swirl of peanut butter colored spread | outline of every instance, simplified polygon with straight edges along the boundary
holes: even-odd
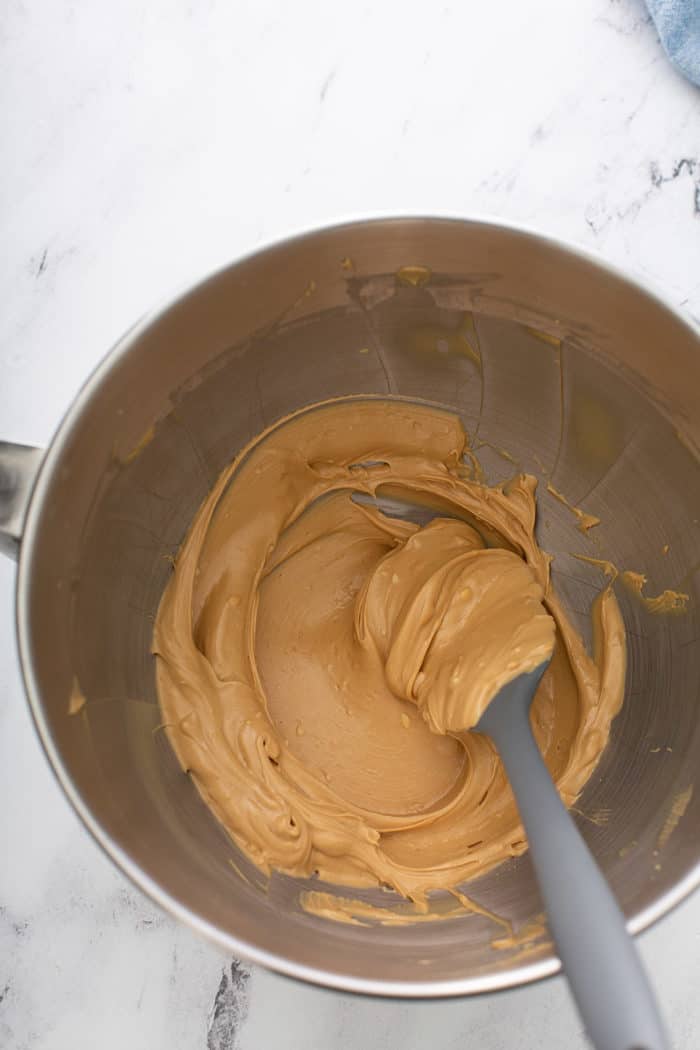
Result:
[[[532,706],[534,733],[564,802],[573,804],[599,760],[624,692],[625,632],[613,590],[605,589],[592,608],[595,644],[592,657],[569,621],[550,584],[549,558],[535,542],[536,478],[521,474],[506,486],[489,487],[471,478],[464,431],[457,417],[438,408],[396,400],[352,398],[309,407],[271,427],[251,443],[223,473],[194,519],[159,607],[154,636],[159,697],[171,744],[205,800],[241,849],[261,868],[353,887],[387,886],[422,904],[430,891],[454,888],[527,847],[501,763],[487,736],[467,731],[503,684],[554,654]],[[429,504],[443,514],[423,528],[352,501],[352,492],[391,495]]]

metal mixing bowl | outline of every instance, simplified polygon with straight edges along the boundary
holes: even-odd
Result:
[[[659,296],[587,253],[526,231],[490,222],[425,219],[385,219],[336,226],[284,241],[223,269],[137,325],[110,354],[78,395],[45,456],[30,496],[37,452],[1,446],[0,516],[7,548],[20,540],[16,619],[26,687],[37,728],[59,781],[91,833],[126,874],[160,904],[231,951],[292,976],[344,989],[405,997],[480,993],[553,974],[559,965],[550,945],[495,950],[493,922],[481,916],[402,928],[345,926],[307,915],[298,907],[299,882],[276,874],[266,888],[219,827],[176,762],[159,722],[150,643],[154,616],[174,555],[198,506],[221,470],[247,440],[279,417],[313,401],[348,394],[392,395],[430,400],[454,409],[477,440],[490,480],[505,478],[515,469],[500,449],[602,520],[587,540],[571,512],[544,490],[540,498],[539,540],[554,556],[554,583],[585,634],[589,604],[604,581],[598,569],[571,556],[604,557],[647,574],[652,594],[670,585],[691,595],[685,616],[655,616],[622,588],[619,593],[630,641],[626,700],[602,760],[578,804],[580,826],[635,931],[643,929],[686,896],[700,881],[700,791],[672,826],[700,766],[699,684],[700,478],[695,450],[700,448],[700,338],[690,323]],[[526,855],[468,885],[473,899],[519,925],[541,909]],[[454,333],[472,311],[481,352],[480,367]],[[76,681],[88,701],[81,712],[68,714]],[[428,267],[426,271],[396,273],[405,266]]]

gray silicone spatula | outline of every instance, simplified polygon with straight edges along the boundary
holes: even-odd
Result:
[[[527,835],[530,855],[547,914],[548,924],[586,1031],[597,1050],[667,1050],[669,1045],[652,989],[617,902],[553,784],[531,730],[529,710],[538,685],[547,665],[543,664],[534,671],[517,677],[501,689],[489,704],[475,729],[489,736],[500,753]]]
[[[547,914],[548,924],[586,1031],[597,1050],[668,1050],[669,1045],[651,987],[619,906],[553,784],[531,730],[529,712],[538,685],[548,663],[511,681],[494,696],[474,730],[489,736],[502,758],[527,835],[530,855]],[[390,516],[400,517],[423,526],[439,513],[401,500],[368,497],[356,492],[352,498],[361,504],[374,505]]]

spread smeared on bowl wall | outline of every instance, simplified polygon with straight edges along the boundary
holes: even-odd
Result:
[[[351,887],[389,886],[424,908],[429,891],[454,888],[527,847],[503,769],[487,737],[458,730],[475,724],[488,700],[505,682],[554,652],[531,713],[537,740],[565,803],[574,802],[600,758],[625,688],[625,632],[615,595],[608,586],[593,603],[594,655],[590,656],[550,586],[549,557],[535,542],[536,479],[522,474],[502,488],[476,482],[464,431],[457,417],[434,407],[397,400],[354,398],[309,407],[266,430],[224,471],[192,523],[160,605],[154,635],[159,696],[171,744],[204,798],[238,845],[267,873],[273,869]],[[350,499],[357,492],[393,494],[437,507],[446,514],[422,529]],[[324,898],[318,912],[336,917]]]

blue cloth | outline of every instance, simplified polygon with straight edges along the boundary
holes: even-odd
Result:
[[[695,84],[700,86],[700,0],[647,0],[647,5],[655,24],[664,48],[671,60],[682,73]]]

